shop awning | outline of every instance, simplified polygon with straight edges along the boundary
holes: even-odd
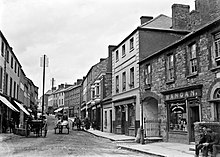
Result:
[[[59,108],[57,109],[53,112],[58,112],[62,110],[63,110],[63,108]]]
[[[14,101],[22,111],[28,115],[30,115],[30,113],[24,108],[22,104],[21,104],[16,101]]]
[[[6,98],[0,95],[0,101],[10,108],[10,109],[14,111],[19,112]]]

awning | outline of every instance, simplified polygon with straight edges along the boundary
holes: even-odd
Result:
[[[8,107],[14,111],[19,112],[6,98],[0,95],[0,99],[2,102],[3,103],[8,106]]]
[[[30,115],[30,113],[24,108],[22,104],[21,104],[16,101],[14,101],[22,111],[28,115]]]
[[[59,108],[57,109],[53,112],[58,112],[62,110],[63,110],[63,108]]]

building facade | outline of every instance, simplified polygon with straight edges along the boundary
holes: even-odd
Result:
[[[195,141],[194,126],[194,122],[207,121],[215,121],[219,122],[219,105],[220,79],[219,68],[220,64],[219,60],[220,34],[220,2],[217,0],[212,1],[196,0],[195,2],[196,6],[194,11],[189,12],[189,6],[178,5],[176,4],[172,6],[173,12],[173,23],[183,20],[185,29],[193,30],[192,32],[181,39],[147,57],[140,62],[140,82],[141,100],[143,107],[143,119],[146,126],[155,125],[155,130],[144,129],[146,134],[158,132],[166,140],[172,142],[189,143]],[[178,7],[178,10],[182,8],[184,15],[180,15],[180,12],[176,10]],[[181,20],[177,17],[186,17]]]
[[[124,134],[132,136],[135,136],[139,127],[140,129],[140,120],[141,112],[140,105],[139,78],[139,66],[138,62],[143,58],[150,55],[155,51],[160,49],[177,40],[189,32],[183,31],[178,30],[170,29],[171,25],[171,19],[164,15],[160,15],[154,19],[151,17],[141,17],[141,26],[138,27],[119,44],[117,46],[112,53],[112,87],[113,117],[113,132],[119,134]]]

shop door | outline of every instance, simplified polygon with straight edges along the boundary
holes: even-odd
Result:
[[[110,110],[110,133],[112,133],[112,110]]]
[[[126,114],[124,110],[122,110],[121,124],[121,133],[124,134],[125,134],[125,126]]]
[[[199,106],[191,106],[189,109],[189,119],[190,117],[189,125],[190,129],[189,127],[190,130],[189,131],[190,142],[195,142],[195,137],[194,124],[195,122],[199,122]]]

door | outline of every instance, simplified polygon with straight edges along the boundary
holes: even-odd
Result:
[[[124,134],[125,134],[125,125],[126,121],[125,123],[126,119],[126,113],[124,109],[123,108],[121,115],[122,113],[121,122],[121,133]]]
[[[195,142],[195,137],[194,124],[195,122],[199,122],[199,106],[191,106],[189,109],[189,116],[190,120],[189,124],[190,122],[189,127],[190,127],[189,130],[190,128],[189,132],[190,142]]]
[[[112,133],[112,110],[110,110],[110,133]]]

